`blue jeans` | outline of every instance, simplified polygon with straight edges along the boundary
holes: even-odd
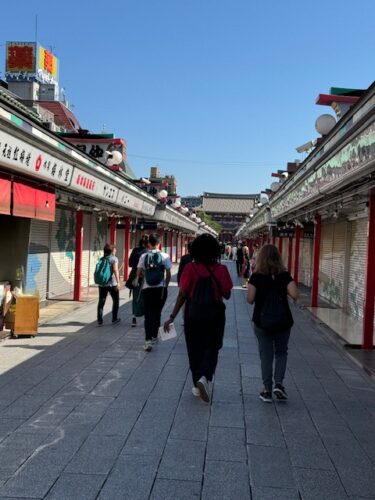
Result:
[[[254,324],[253,326],[254,332],[258,340],[259,351],[261,363],[262,378],[263,380],[265,390],[271,392],[274,378],[275,384],[282,384],[284,379],[287,365],[288,343],[291,329],[290,328],[281,332],[272,334],[258,327]],[[273,364],[275,358],[274,377],[273,374]]]

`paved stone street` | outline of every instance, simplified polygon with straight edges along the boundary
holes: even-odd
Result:
[[[130,328],[130,305],[121,300],[122,324],[113,327],[107,314],[105,327],[97,328],[95,321],[96,304],[85,304],[79,309],[42,325],[38,338],[9,340],[0,345],[0,498],[96,499],[125,499],[180,500],[184,499],[323,500],[375,498],[375,387],[372,381],[318,329],[305,311],[294,310],[296,322],[292,336],[286,385],[291,399],[285,404],[264,405],[257,397],[261,384],[257,348],[250,321],[251,307],[247,306],[244,292],[236,278],[237,286],[228,304],[225,345],[221,352],[214,386],[212,406],[207,405],[191,395],[191,382],[183,337],[158,345],[150,355],[143,352],[143,328]],[[172,286],[165,315],[170,313],[178,288]]]

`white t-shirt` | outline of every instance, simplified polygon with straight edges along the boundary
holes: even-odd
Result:
[[[142,255],[141,255],[137,268],[139,269],[143,269],[145,272],[145,260],[148,253],[150,252],[154,253],[159,252],[161,255],[162,259],[162,263],[164,267],[166,270],[170,270],[172,268],[172,264],[169,255],[158,250],[150,250]],[[151,286],[147,284],[146,279],[143,280],[143,289],[148,288],[162,287],[165,286],[165,280],[163,277],[163,280],[157,285]]]

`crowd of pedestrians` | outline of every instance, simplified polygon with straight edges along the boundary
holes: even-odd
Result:
[[[247,302],[253,305],[253,331],[258,340],[263,386],[259,396],[264,403],[271,403],[274,398],[285,401],[288,397],[284,384],[289,342],[293,320],[288,298],[296,301],[299,295],[297,287],[290,273],[286,271],[281,255],[274,245],[254,246],[251,252],[248,247],[240,242],[233,246],[229,245],[221,246],[215,238],[208,234],[201,234],[189,245],[188,253],[181,258],[177,278],[179,292],[174,306],[168,319],[164,322],[162,331],[168,332],[179,312],[183,310],[183,326],[193,386],[192,394],[208,403],[211,397],[211,386],[217,365],[219,352],[222,346],[225,328],[225,301],[230,298],[233,285],[226,263],[222,264],[220,259],[235,261],[237,276],[243,279],[242,287],[247,290]],[[144,316],[145,352],[151,352],[158,339],[162,313],[168,294],[172,264],[170,256],[160,250],[160,240],[156,234],[141,238],[138,246],[133,249],[129,259],[130,273],[126,285],[132,295],[132,327],[137,326],[137,318]],[[120,280],[115,245],[105,245],[103,256],[96,265],[95,280],[99,287],[99,296],[97,318],[98,326],[103,325],[103,309],[108,292],[112,298],[112,323],[121,321],[118,317]]]

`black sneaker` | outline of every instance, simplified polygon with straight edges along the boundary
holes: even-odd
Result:
[[[136,317],[133,317],[132,319],[132,323],[131,325],[132,327],[136,327],[137,325]]]
[[[116,318],[118,319],[112,320],[112,324],[118,324],[121,320],[121,318]]]
[[[272,393],[268,391],[262,391],[259,395],[259,397],[263,402],[268,403],[272,403],[273,401],[272,397]]]
[[[284,387],[280,384],[276,384],[274,389],[273,390],[273,394],[276,396],[277,400],[287,400],[288,398],[288,396]]]
[[[103,321],[102,320],[98,320],[97,322],[97,326],[99,327],[103,326]]]

